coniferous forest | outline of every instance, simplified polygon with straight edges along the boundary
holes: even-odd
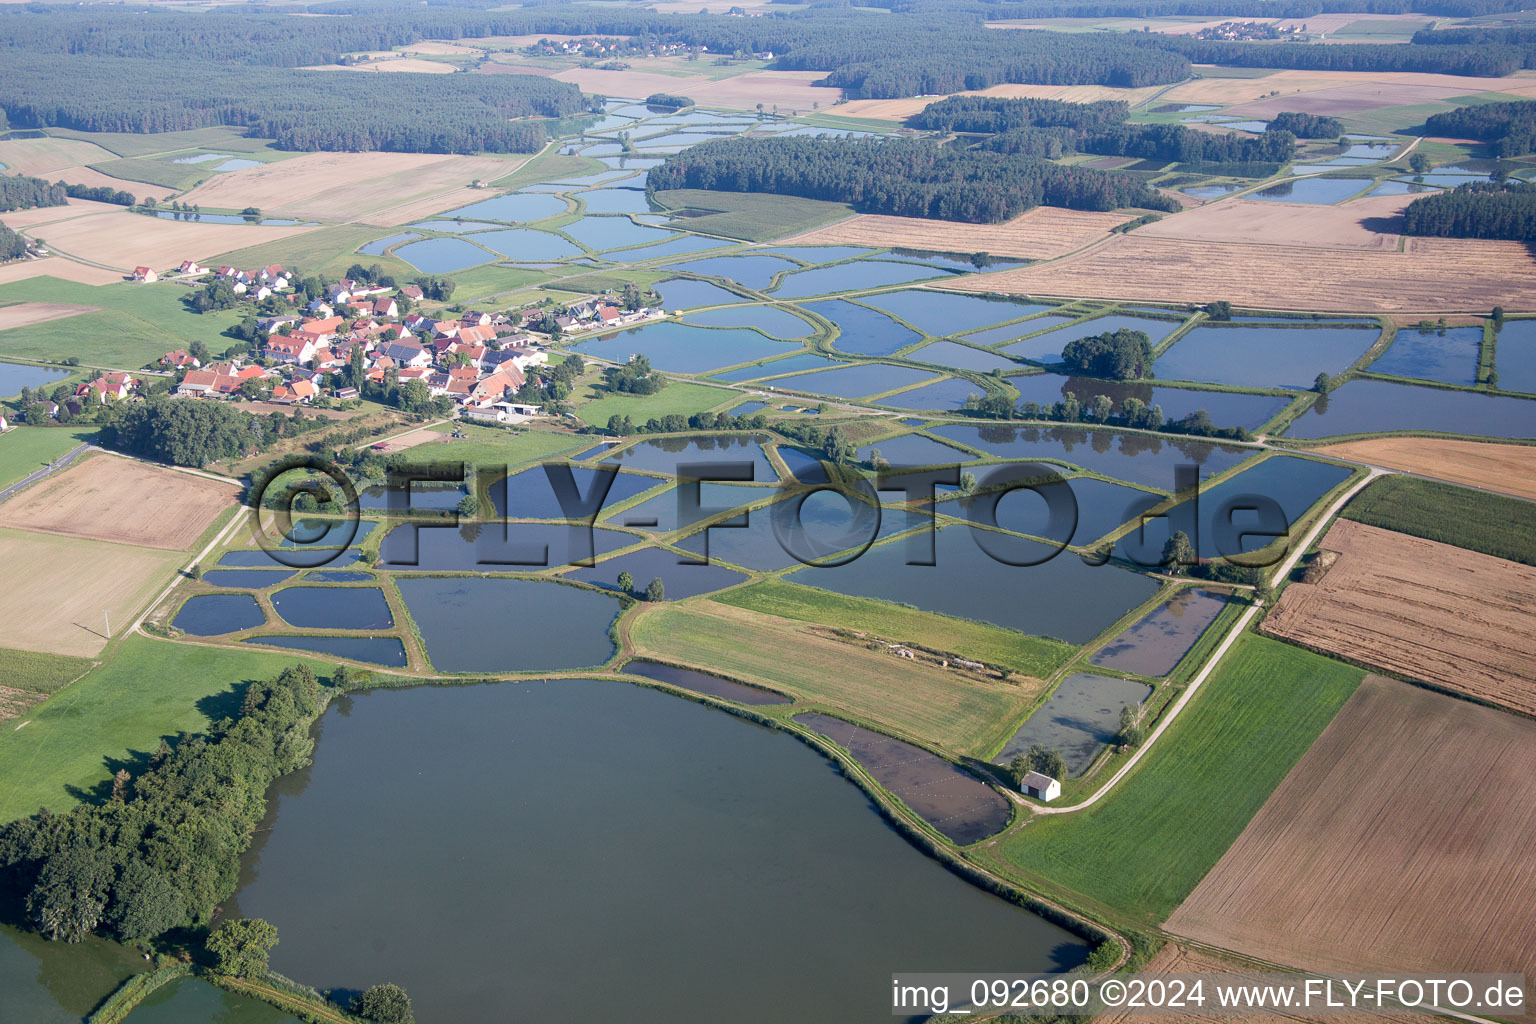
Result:
[[[735,192],[761,192],[848,203],[861,212],[984,223],[1000,223],[1040,204],[1093,211],[1132,207],[1171,211],[1178,205],[1133,177],[1024,157],[946,146],[924,140],[891,140],[800,137],[761,139],[734,138],[704,143],[672,156],[648,172],[649,190],[691,188]]]
[[[1458,186],[1454,190],[1424,196],[1411,203],[1404,212],[1404,233],[1412,235],[1528,241],[1536,241],[1536,184],[1521,182],[1490,183],[1474,182]]]
[[[4,224],[0,222],[0,260],[10,260],[18,258],[25,254],[27,247],[26,240]]]
[[[1430,116],[1426,121],[1426,130],[1431,135],[1485,140],[1490,143],[1498,156],[1517,156],[1536,151],[1536,100],[1492,103],[1463,107]]]
[[[63,205],[67,198],[66,188],[62,183],[53,184],[39,178],[21,175],[2,175],[0,179],[0,212],[11,211],[43,206]]]
[[[1339,118],[1328,116],[1294,112],[1280,112],[1270,121],[1269,131],[1285,130],[1302,139],[1337,138],[1344,134],[1345,126]]]

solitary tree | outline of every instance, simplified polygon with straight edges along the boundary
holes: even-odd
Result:
[[[1178,571],[1178,567],[1197,564],[1198,560],[1188,535],[1183,531],[1176,531],[1165,544],[1162,553],[1162,562],[1170,576]]]
[[[1500,330],[1504,324],[1505,314],[1502,306],[1495,306],[1491,312],[1491,318],[1495,331]]]
[[[625,594],[630,594],[634,592],[634,580],[632,575],[627,571],[621,571],[618,576],[617,581],[618,588]]]
[[[394,984],[386,983],[371,987],[356,1000],[353,1010],[356,1014],[375,1024],[414,1024],[415,1020],[410,998],[403,988]]]
[[[1313,391],[1319,394],[1326,394],[1330,389],[1330,380],[1329,375],[1325,372],[1319,372],[1312,387]]]
[[[1409,159],[1409,165],[1411,170],[1416,174],[1422,174],[1428,172],[1432,166],[1432,161],[1424,152],[1414,152]]]
[[[480,515],[480,504],[478,498],[475,494],[466,494],[458,503],[456,509],[457,513],[460,517],[473,519]]]
[[[278,943],[277,929],[268,922],[258,919],[232,919],[208,936],[206,948],[215,958],[218,972],[238,977],[260,977],[268,971],[268,958],[271,948]]]
[[[659,577],[654,577],[647,586],[645,593],[646,600],[650,602],[661,602],[665,596],[665,590],[663,580]]]
[[[1030,747],[1027,751],[1016,756],[1009,764],[1009,771],[1017,785],[1029,771],[1035,771],[1059,781],[1067,777],[1068,769],[1059,751],[1036,744]]]
[[[1135,706],[1127,705],[1122,708],[1120,715],[1120,724],[1118,739],[1121,744],[1132,747],[1140,746],[1144,739],[1145,731],[1140,722],[1138,713]]]

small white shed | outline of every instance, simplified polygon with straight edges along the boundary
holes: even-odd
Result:
[[[1036,771],[1030,771],[1024,775],[1020,783],[1020,790],[1027,795],[1048,802],[1058,798],[1061,793],[1061,786],[1059,781]]]

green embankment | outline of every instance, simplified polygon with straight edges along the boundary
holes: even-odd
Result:
[[[629,415],[637,426],[643,426],[648,419],[674,414],[690,416],[742,396],[734,390],[709,385],[672,381],[661,391],[653,395],[639,395],[593,391],[595,399],[577,407],[574,411],[586,422],[595,426],[605,426],[612,415]]]
[[[111,776],[119,763],[155,751],[162,737],[206,730],[210,721],[237,711],[242,682],[273,677],[284,668],[303,660],[324,675],[324,663],[296,655],[202,647],[133,635],[111,651],[109,661],[29,713],[24,727],[9,723],[0,732],[0,823],[33,813],[41,806],[64,812]]]
[[[1049,676],[1075,654],[1075,647],[1047,638],[1028,636],[992,625],[925,612],[871,599],[845,596],[773,578],[715,596],[715,601],[779,617],[868,632],[886,639],[957,654],[1039,678]]]
[[[1038,818],[981,854],[982,862],[996,859],[999,871],[1079,894],[1138,923],[1150,926],[1164,921],[1223,854],[1360,683],[1363,670],[1266,638],[1246,634],[1136,769],[1101,802],[1081,812]]]
[[[1376,480],[1352,500],[1340,513],[1343,518],[1531,565],[1536,565],[1536,511],[1531,502],[1442,483],[1393,474]]]
[[[593,446],[599,439],[549,431],[527,430],[515,433],[504,428],[457,423],[441,425],[432,429],[444,433],[457,430],[465,434],[465,438],[418,446],[396,454],[396,458],[408,463],[454,462],[461,461],[484,470],[507,466],[515,467],[540,459],[559,456]]]

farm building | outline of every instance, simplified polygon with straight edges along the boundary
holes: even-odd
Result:
[[[1061,792],[1061,786],[1059,781],[1036,771],[1030,771],[1024,775],[1020,782],[1020,791],[1027,795],[1048,802],[1060,796]]]

